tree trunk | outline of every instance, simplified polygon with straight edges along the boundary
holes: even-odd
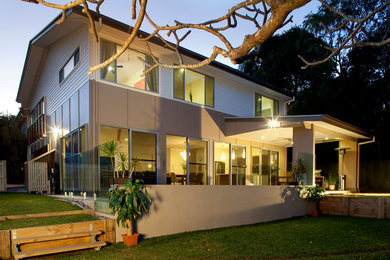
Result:
[[[128,219],[126,219],[127,232],[127,236],[131,236],[133,234],[132,229],[132,225],[130,220]]]

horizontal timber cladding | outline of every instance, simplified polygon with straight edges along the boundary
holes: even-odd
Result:
[[[326,196],[324,200],[320,204],[321,211],[325,214],[336,215],[352,216],[374,218],[383,218],[390,219],[390,197],[357,197],[349,196],[351,197],[343,196]]]
[[[48,115],[52,114],[55,110],[75,93],[81,86],[88,82],[89,77],[88,73],[89,61],[88,32],[88,26],[81,26],[80,28],[60,40],[56,42],[48,48],[42,71],[36,84],[36,88],[32,97],[31,103],[31,107],[34,107],[42,97],[46,97],[46,114]],[[78,47],[80,51],[80,60],[72,72],[59,84],[59,72],[68,60],[73,54]]]

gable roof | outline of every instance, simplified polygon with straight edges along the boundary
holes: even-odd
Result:
[[[33,38],[30,40],[20,83],[16,101],[23,104],[21,105],[30,105],[22,102],[27,102],[33,88],[36,76],[39,75],[41,66],[37,65],[43,63],[45,55],[45,48],[68,32],[69,32],[80,26],[80,21],[76,19],[73,20],[67,19],[59,25],[55,23],[61,18],[62,14],[60,14],[54,19]],[[236,69],[219,62],[213,61],[209,65],[221,70],[272,90],[286,97],[286,99],[292,97],[287,92],[271,84],[255,78]],[[94,20],[97,21],[101,18],[102,23],[126,33],[132,32],[133,27],[103,15],[99,15],[95,12],[91,11],[90,12]],[[190,58],[201,61],[207,58],[207,57],[183,47],[179,47],[180,53]],[[82,16],[87,19],[86,14],[82,12],[82,6],[77,6],[66,11],[66,17],[69,18],[72,14],[76,14]],[[153,37],[149,41],[160,46],[165,47],[165,43],[157,37]],[[138,36],[142,38],[147,38],[150,34],[140,30]]]

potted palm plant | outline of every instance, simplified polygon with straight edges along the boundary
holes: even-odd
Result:
[[[148,212],[148,204],[152,201],[144,185],[142,180],[137,179],[133,183],[131,179],[128,180],[123,188],[114,187],[110,189],[108,193],[109,199],[109,206],[112,210],[112,211],[116,216],[116,220],[118,225],[123,224],[121,225],[127,229],[127,233],[122,235],[125,245],[129,246],[136,245],[138,241],[138,233],[133,233],[132,226],[132,222],[144,212]]]
[[[115,178],[115,155],[118,148],[118,144],[114,140],[110,140],[102,145],[100,148],[101,156],[108,157],[110,158],[111,163],[111,167],[113,170],[113,178]]]

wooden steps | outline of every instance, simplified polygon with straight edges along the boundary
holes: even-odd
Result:
[[[52,254],[92,248],[98,249],[106,245],[107,237],[107,232],[106,221],[102,220],[97,221],[73,223],[67,224],[49,226],[28,228],[10,230],[12,253],[13,257],[17,259],[42,255]]]
[[[81,244],[71,245],[60,247],[47,248],[43,249],[27,251],[14,253],[14,258],[17,259],[42,255],[53,254],[57,253],[73,251],[93,248],[100,249],[100,247],[105,246],[107,242],[101,241],[96,241],[98,242],[93,242]]]
[[[99,231],[92,231],[90,232],[81,232],[66,234],[54,235],[48,236],[36,237],[17,239],[13,240],[13,243],[16,244],[20,244],[37,242],[50,241],[62,239],[66,239],[79,237],[90,236],[94,236],[99,235],[103,232]]]

